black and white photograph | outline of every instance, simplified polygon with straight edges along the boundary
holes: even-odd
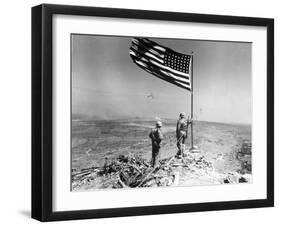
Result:
[[[252,183],[252,140],[252,42],[242,42],[177,39],[158,37],[128,37],[85,34],[71,34],[70,40],[71,52],[71,191],[93,191],[103,189],[129,189],[158,188],[181,186],[225,186],[229,184]]]
[[[215,10],[211,13],[201,12],[196,9],[177,10],[170,7],[162,10],[129,8],[121,6],[115,8],[93,6],[42,4],[32,7],[32,71],[32,100],[31,211],[32,218],[41,221],[77,220],[99,218],[126,217],[150,215],[169,214],[269,207],[274,207],[274,22],[273,18]],[[212,214],[216,223],[223,224],[231,219],[243,219],[239,216],[231,216],[229,210],[222,218]],[[211,220],[198,220],[198,214],[189,214],[188,222],[208,224]],[[177,222],[171,219],[168,224],[186,221],[177,218]],[[254,217],[263,215],[256,210],[252,212]],[[248,224],[252,222],[253,217],[249,217]]]

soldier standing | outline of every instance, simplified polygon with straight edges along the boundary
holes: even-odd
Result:
[[[158,165],[160,157],[160,144],[163,138],[163,135],[161,129],[162,125],[161,121],[157,121],[156,124],[155,128],[153,128],[149,134],[150,139],[151,137],[152,145],[152,167],[156,167],[154,166]]]
[[[187,119],[186,120],[186,115],[184,112],[180,113],[180,114],[179,118],[177,122],[176,132],[177,144],[178,150],[177,155],[180,159],[182,157],[184,149],[185,149],[185,141],[187,137],[188,131],[188,125],[191,124],[191,120]]]

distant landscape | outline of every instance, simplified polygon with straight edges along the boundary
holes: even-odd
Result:
[[[149,131],[154,126],[155,120],[142,118],[129,119],[125,120],[84,120],[76,116],[72,121],[72,172],[91,167],[100,167],[104,165],[105,159],[109,159],[117,158],[120,154],[125,155],[129,153],[134,153],[140,155],[149,162],[151,158],[151,142],[148,136]],[[199,148],[202,155],[209,161],[213,162],[216,171],[221,172],[230,172],[232,171],[251,174],[251,125],[241,125],[196,121],[194,123],[194,144]],[[175,128],[176,120],[172,119],[163,119],[163,127],[164,139],[162,143],[161,154],[161,158],[167,158],[175,155],[177,150],[176,145]],[[189,147],[191,141],[188,139],[186,146]]]

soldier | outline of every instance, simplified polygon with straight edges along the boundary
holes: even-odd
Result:
[[[153,128],[149,134],[150,139],[151,137],[152,145],[152,167],[156,167],[154,166],[158,165],[160,157],[160,144],[163,138],[163,135],[161,129],[162,125],[161,121],[157,121],[156,124],[155,128]]]
[[[178,118],[176,130],[177,144],[178,150],[177,155],[180,159],[182,157],[184,149],[185,149],[185,141],[187,137],[188,131],[188,125],[191,124],[191,121],[188,116],[188,119],[186,119],[186,115],[184,112],[180,113],[179,120]]]

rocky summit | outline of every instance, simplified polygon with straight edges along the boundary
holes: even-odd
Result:
[[[110,159],[112,160],[105,159],[103,167],[92,167],[72,172],[72,191],[79,190],[123,188],[157,187],[182,186],[210,185],[219,184],[251,183],[252,175],[246,173],[230,172],[220,172],[215,169],[214,164],[218,164],[219,159],[213,162],[209,161],[201,154],[200,149],[193,152],[186,150],[181,158],[175,156],[168,158],[162,159],[156,167],[152,168],[149,162],[148,162],[139,155],[131,153],[124,155],[120,155],[116,158]]]

